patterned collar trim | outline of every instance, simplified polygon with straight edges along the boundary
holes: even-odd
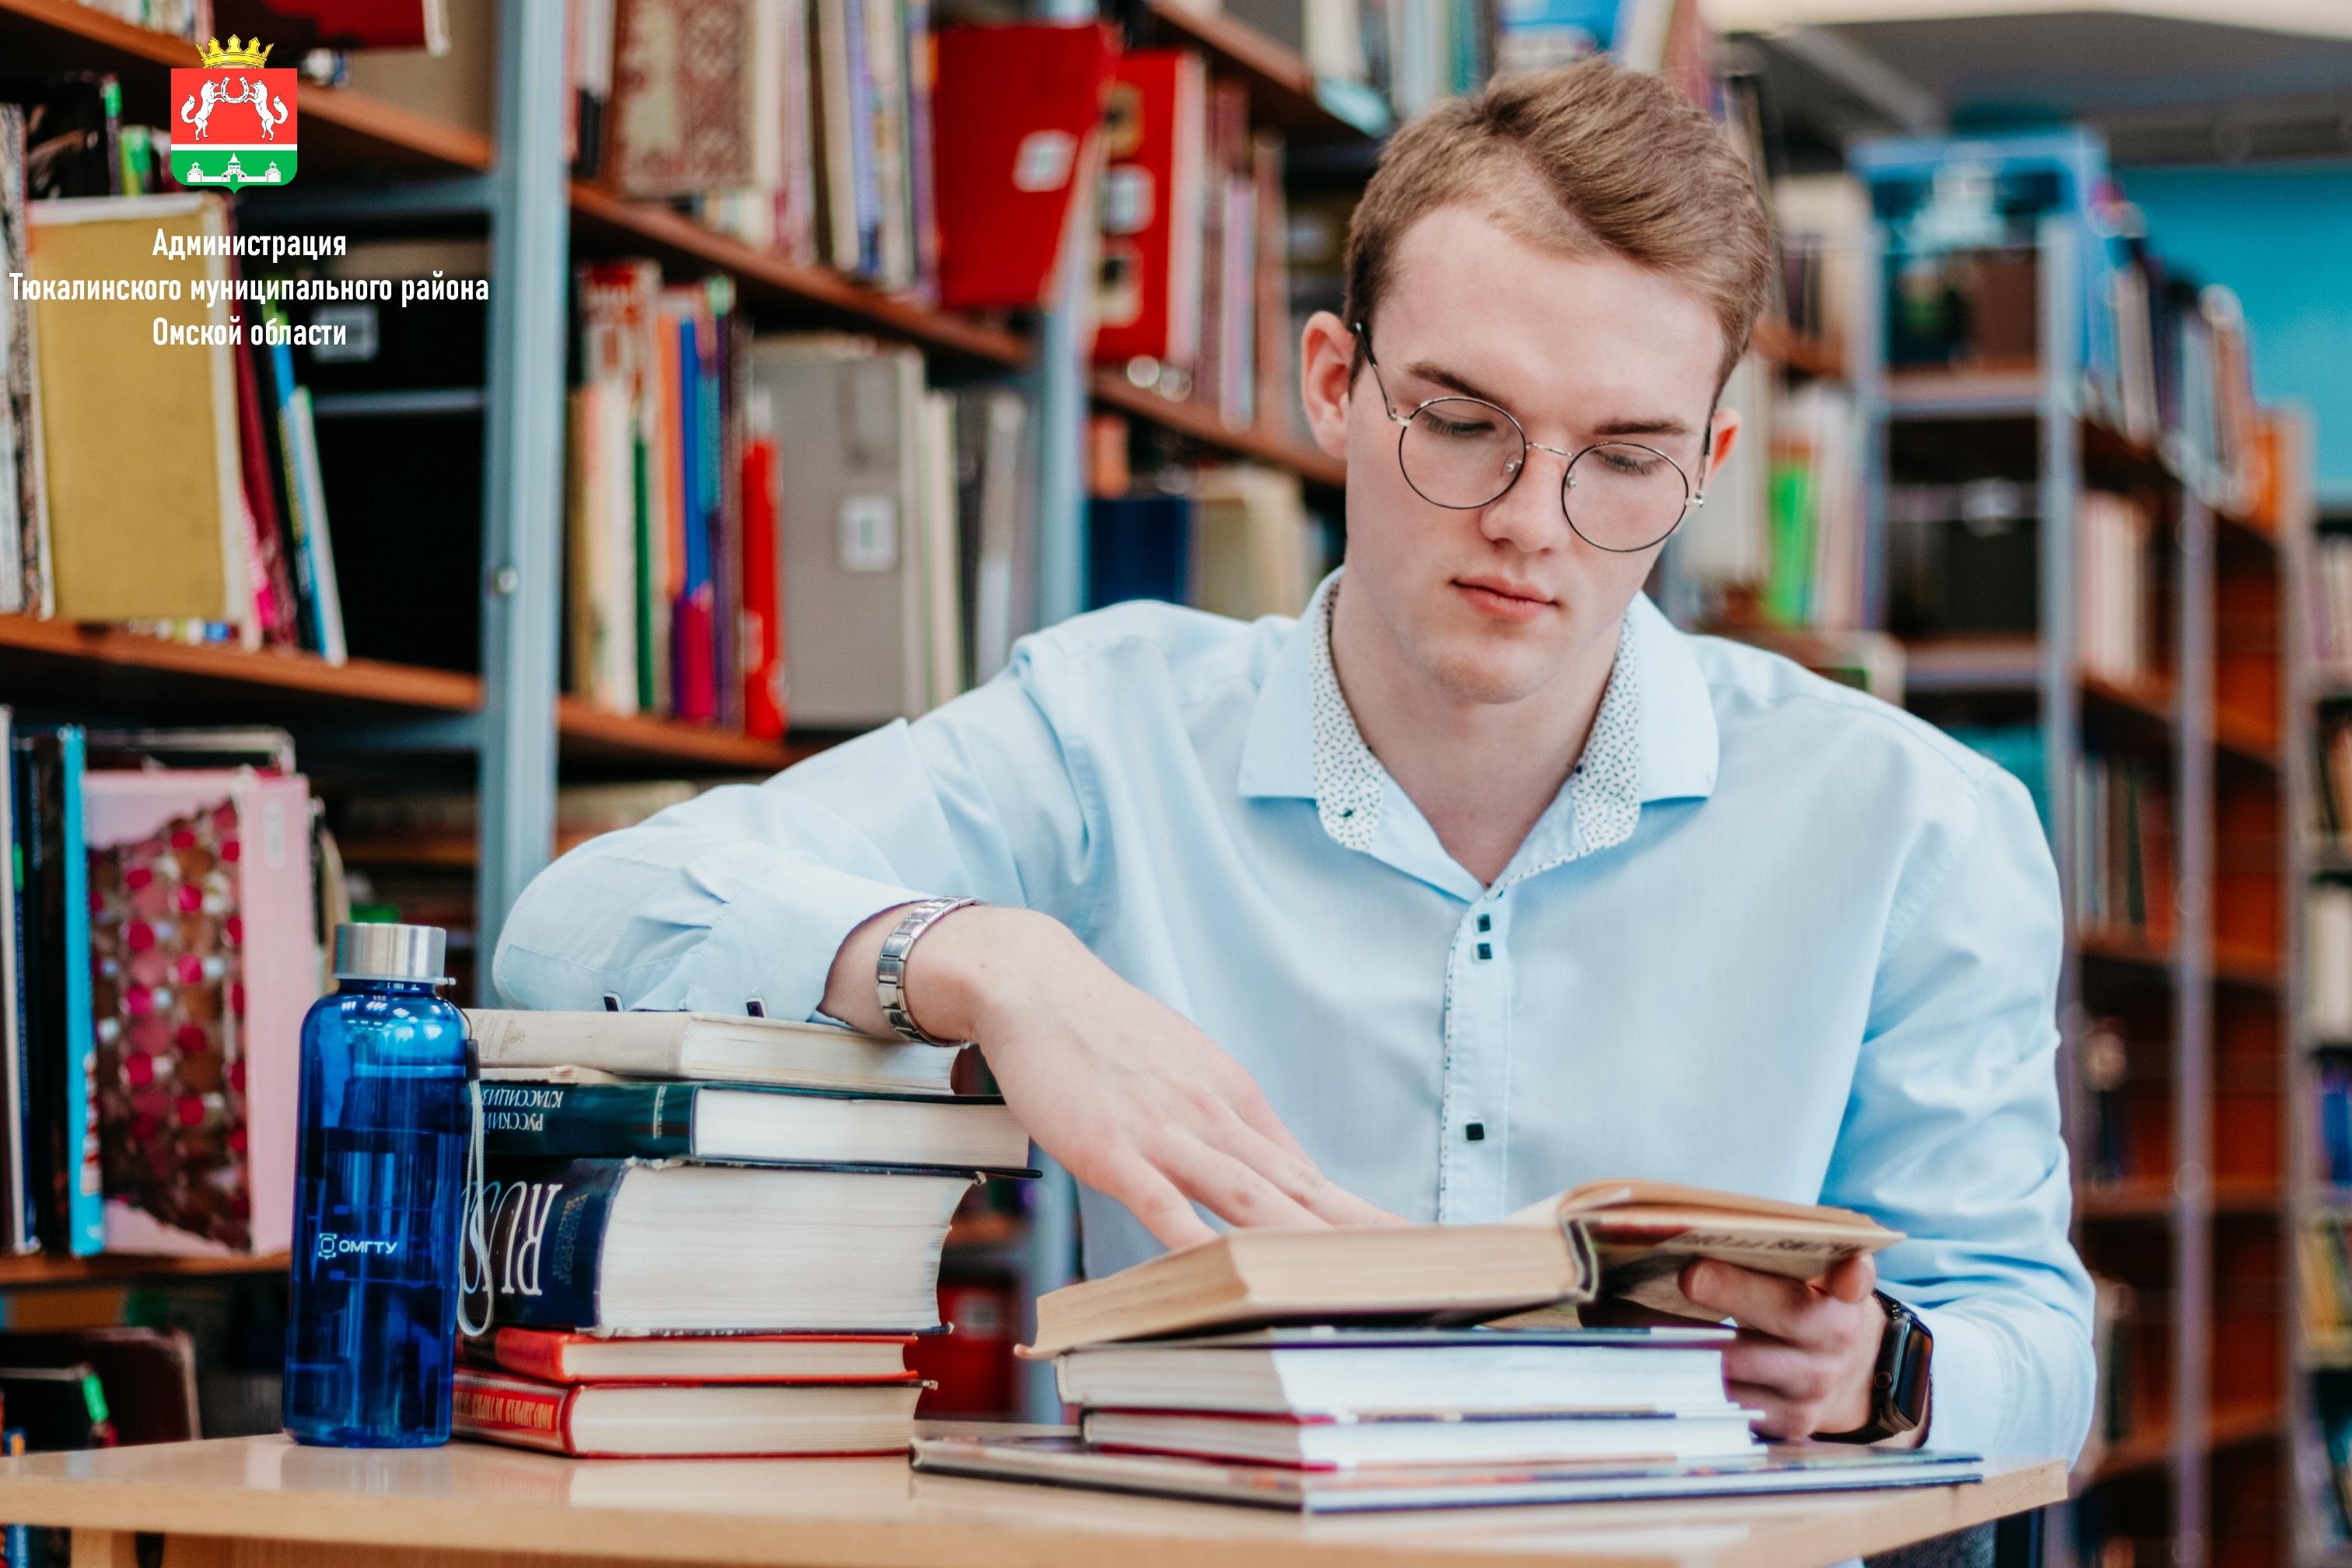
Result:
[[[1339,584],[1336,574],[1311,605],[1309,687],[1315,786],[1320,821],[1329,838],[1345,847],[1369,853],[1380,826],[1389,775],[1364,741],[1341,690],[1331,653],[1331,626]],[[1583,853],[1611,847],[1631,837],[1640,812],[1639,661],[1633,616],[1630,609],[1622,626],[1615,663],[1584,751],[1570,779],[1575,832],[1573,844],[1517,875],[1530,875]]]

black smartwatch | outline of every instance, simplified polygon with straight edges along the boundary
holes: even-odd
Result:
[[[1917,1429],[1927,1416],[1933,1333],[1909,1308],[1881,1291],[1874,1293],[1888,1318],[1872,1382],[1873,1412],[1869,1423],[1850,1432],[1815,1435],[1822,1440],[1859,1444],[1874,1443]]]

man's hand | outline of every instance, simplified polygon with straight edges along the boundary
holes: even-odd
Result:
[[[1738,1322],[1739,1332],[1724,1354],[1727,1391],[1734,1402],[1766,1413],[1757,1430],[1782,1441],[1851,1431],[1869,1424],[1874,1412],[1872,1384],[1888,1317],[1873,1294],[1876,1278],[1874,1260],[1864,1255],[1842,1262],[1817,1286],[1713,1261],[1694,1262],[1681,1275],[1681,1290],[1691,1301]],[[1916,1447],[1926,1430],[1924,1424],[1891,1446]]]
[[[1187,1019],[1117,975],[1058,921],[1031,911],[991,906],[954,910],[926,932],[910,955],[905,984],[907,1007],[934,1037],[972,1039],[983,1052],[1009,1105],[1039,1145],[1084,1183],[1121,1203],[1163,1244],[1175,1248],[1211,1239],[1215,1233],[1191,1206],[1193,1199],[1233,1225],[1255,1226],[1397,1223],[1392,1216],[1330,1183],[1277,1120],[1251,1075]],[[845,942],[830,973],[824,1011],[846,1023],[886,1033],[872,978],[881,943],[901,917],[894,909],[871,918]]]

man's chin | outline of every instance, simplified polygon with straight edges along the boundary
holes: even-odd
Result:
[[[1549,673],[1527,656],[1528,650],[1455,647],[1437,650],[1426,666],[1438,687],[1455,700],[1484,705],[1499,705],[1521,701],[1541,689]]]

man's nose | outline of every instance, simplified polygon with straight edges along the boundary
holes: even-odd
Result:
[[[1481,531],[1498,542],[1508,542],[1530,553],[1561,546],[1569,531],[1560,500],[1566,459],[1541,447],[1529,447],[1522,459],[1511,488],[1485,509],[1480,519]]]

